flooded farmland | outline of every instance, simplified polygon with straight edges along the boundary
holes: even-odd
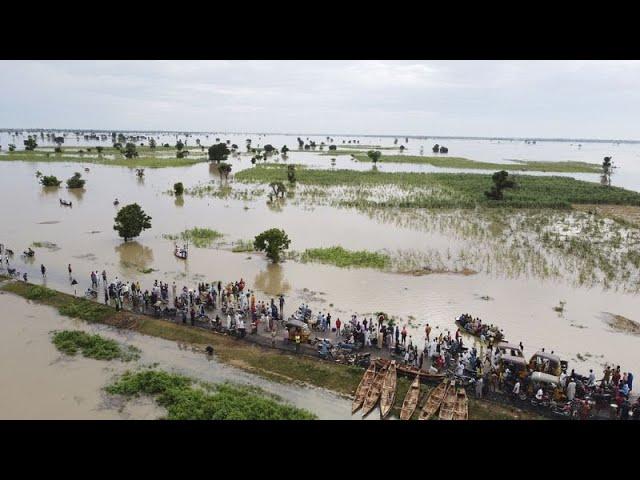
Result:
[[[355,313],[368,316],[379,310],[407,321],[413,337],[421,343],[426,322],[438,329],[455,331],[454,318],[464,311],[503,328],[508,340],[524,343],[527,356],[542,346],[565,357],[576,370],[600,369],[603,362],[612,362],[632,371],[640,371],[640,337],[613,330],[602,318],[604,311],[640,322],[637,276],[612,280],[608,286],[599,281],[578,283],[570,274],[580,268],[562,261],[562,253],[531,256],[532,270],[509,271],[508,263],[527,262],[525,252],[511,260],[499,260],[492,242],[479,243],[466,226],[473,222],[462,220],[455,227],[438,227],[437,213],[420,213],[421,218],[363,211],[288,199],[278,209],[266,203],[267,185],[241,185],[233,182],[233,174],[251,166],[249,155],[230,159],[233,169],[229,183],[220,184],[220,176],[206,162],[187,167],[146,169],[144,179],[137,178],[132,168],[76,163],[0,162],[0,185],[5,201],[0,204],[3,243],[18,253],[37,242],[35,259],[14,258],[13,265],[21,272],[27,272],[30,280],[72,294],[66,267],[71,263],[80,295],[89,283],[89,272],[98,269],[124,281],[139,280],[144,289],[150,287],[155,279],[193,286],[197,282],[244,280],[264,299],[283,293],[286,298],[285,314],[302,302],[344,319]],[[366,269],[347,269],[290,260],[271,266],[261,254],[231,252],[230,243],[249,239],[271,227],[283,228],[292,240],[291,250],[339,245],[348,249],[412,253],[420,260],[440,261],[447,269],[468,267],[479,272],[472,275],[439,273],[417,276]],[[509,163],[509,159],[599,161],[603,155],[615,148],[621,173],[612,182],[634,190],[640,190],[639,145],[584,144],[580,147],[559,142],[531,145],[461,140],[441,140],[453,154],[479,160]],[[137,201],[152,218],[152,228],[133,241],[124,244],[113,229],[116,197],[122,205]],[[224,234],[219,248],[191,248],[188,261],[173,256],[173,242],[163,237],[194,227],[208,227]],[[79,170],[87,181],[84,191],[43,188],[37,182],[36,171],[66,179]],[[307,165],[311,168],[331,168],[330,155],[291,151],[288,162]],[[188,189],[211,182],[217,195],[186,195],[180,200],[167,193],[178,180]],[[380,171],[447,171],[429,165],[379,164]],[[336,156],[335,168],[370,169],[370,164],[355,162],[347,156]],[[427,152],[436,139],[411,139],[407,144],[409,154],[418,154],[422,144]],[[296,145],[295,136],[260,138],[260,143]],[[393,138],[359,138],[361,143],[392,146]],[[243,146],[247,136],[219,136]],[[595,174],[570,174],[577,178],[599,181]],[[72,208],[60,207],[59,198],[74,202]],[[536,267],[544,256],[549,274]],[[40,263],[48,268],[46,281],[39,274]],[[566,302],[563,313],[553,311],[560,301]],[[249,189],[254,193],[244,196],[232,193]],[[627,248],[638,248],[632,236]]]

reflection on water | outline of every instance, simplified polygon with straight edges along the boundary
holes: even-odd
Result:
[[[68,193],[74,197],[80,202],[83,198],[86,190],[83,188],[75,188],[73,189],[67,189]]]
[[[43,197],[47,197],[57,195],[58,193],[62,193],[61,188],[62,187],[48,187],[42,186],[40,190],[42,198]]]
[[[268,264],[266,269],[257,274],[254,281],[255,287],[269,295],[280,295],[288,292],[291,288],[289,282],[285,280],[283,267],[279,264]]]
[[[141,244],[137,241],[127,241],[129,242],[124,242],[114,248],[119,255],[121,267],[130,268],[144,269],[153,263],[154,258],[152,249],[147,246]]]
[[[180,195],[175,197],[174,204],[176,207],[180,207],[184,206],[184,195]]]

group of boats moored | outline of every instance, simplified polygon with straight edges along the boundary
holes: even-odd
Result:
[[[366,416],[380,403],[381,418],[386,418],[390,413],[396,399],[397,379],[398,366],[395,361],[386,363],[372,362],[357,387],[352,405],[352,414],[362,409],[362,417]],[[438,418],[442,420],[468,420],[468,402],[465,389],[461,386],[456,388],[455,380],[445,379],[430,392],[420,410],[418,420],[427,420],[433,418],[439,412]],[[410,420],[418,408],[421,395],[421,375],[416,375],[405,396],[400,411],[400,420]]]

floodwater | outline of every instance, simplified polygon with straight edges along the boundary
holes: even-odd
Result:
[[[218,362],[177,343],[126,331],[121,331],[102,325],[90,325],[81,321],[61,316],[51,307],[34,304],[14,295],[0,293],[0,307],[4,313],[0,325],[0,384],[4,387],[0,398],[0,419],[158,419],[166,413],[149,398],[127,400],[107,395],[102,389],[118,375],[128,370],[156,364],[158,368],[212,383],[228,381],[255,386],[280,397],[287,402],[313,412],[321,419],[351,419],[351,401],[327,391],[316,388],[277,384]],[[58,352],[51,342],[51,330],[74,329],[95,333],[141,349],[141,358],[135,362],[105,361],[84,358],[80,355],[68,357]]]
[[[620,364],[623,370],[640,371],[640,337],[612,331],[602,320],[602,312],[612,312],[639,322],[639,295],[595,288],[577,288],[559,279],[507,278],[481,273],[469,276],[442,274],[417,277],[375,271],[370,269],[341,269],[330,266],[289,261],[271,266],[262,255],[192,247],[187,262],[173,257],[173,243],[161,237],[197,226],[215,229],[225,234],[224,241],[248,240],[267,228],[284,228],[290,237],[292,250],[339,245],[349,249],[390,250],[464,249],[465,243],[438,232],[388,223],[354,210],[286,204],[281,211],[270,210],[265,201],[266,193],[254,200],[185,196],[182,202],[164,193],[181,180],[187,188],[220,178],[206,163],[180,168],[146,169],[143,181],[136,178],[134,169],[89,164],[85,174],[79,164],[0,162],[0,187],[4,201],[0,202],[1,242],[18,253],[35,241],[54,242],[58,249],[36,248],[36,258],[26,261],[17,256],[12,260],[19,271],[27,271],[31,281],[40,282],[39,264],[47,265],[46,285],[71,293],[66,266],[71,263],[80,295],[89,284],[89,271],[106,269],[110,279],[139,280],[144,287],[150,287],[154,279],[184,284],[244,278],[262,300],[283,292],[286,296],[285,315],[304,301],[345,320],[353,313],[364,314],[380,311],[406,319],[412,315],[411,328],[415,340],[422,342],[425,322],[438,329],[455,331],[454,317],[465,311],[502,327],[509,340],[524,343],[527,356],[542,346],[563,356],[577,371],[600,368],[604,361]],[[433,142],[449,146],[449,155],[488,161],[505,161],[509,159],[601,161],[603,155],[611,154],[620,168],[613,182],[640,191],[640,144],[583,143],[582,147],[562,142],[539,142],[535,145],[513,142],[466,140],[408,140],[408,154],[416,154],[421,144],[427,154]],[[137,201],[152,218],[153,228],[131,242],[123,243],[112,228],[117,209],[111,204],[116,196],[123,205]],[[51,190],[40,187],[35,177],[36,170],[65,179],[80,170],[88,182],[84,192],[74,193],[63,188]],[[244,148],[244,138],[253,138],[253,145],[271,143],[277,147],[285,143],[295,150],[295,137],[275,136],[259,139],[255,136],[217,134]],[[330,157],[314,153],[291,151],[288,163],[304,163],[317,168],[330,168]],[[335,168],[371,168],[339,155]],[[362,144],[393,145],[393,139],[359,138]],[[250,166],[248,156],[230,160],[235,171]],[[424,168],[419,165],[380,164],[378,169]],[[562,317],[552,309],[562,300],[567,302]],[[58,197],[73,201],[73,208],[60,207]],[[209,144],[217,135],[211,133],[208,140],[201,135],[203,143]],[[150,268],[157,270],[148,275],[140,272]],[[587,360],[577,360],[578,353]],[[487,294],[492,300],[481,300]]]

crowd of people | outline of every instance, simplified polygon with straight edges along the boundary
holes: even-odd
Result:
[[[518,371],[502,361],[501,349],[495,347],[499,342],[494,335],[496,328],[466,314],[456,318],[458,326],[453,337],[448,329],[432,336],[432,328],[426,323],[422,348],[408,331],[406,325],[401,325],[382,314],[359,318],[355,314],[346,322],[332,316],[330,312],[321,311],[314,315],[309,305],[303,304],[290,317],[308,324],[310,329],[323,334],[333,333],[342,346],[365,351],[386,350],[386,355],[396,358],[401,364],[434,373],[448,373],[473,385],[473,390],[478,398],[488,395],[510,396],[515,402],[525,399],[559,409],[570,409],[581,418],[588,418],[593,405],[616,405],[619,418],[640,419],[640,401],[631,402],[633,374],[608,367],[604,370],[602,379],[598,381],[592,369],[587,377],[563,370],[557,383],[536,383],[532,372],[545,370],[536,366]],[[117,276],[110,280],[105,270],[90,272],[90,285],[84,295],[113,306],[117,310],[126,308],[135,312],[167,317],[179,323],[223,329],[244,338],[249,326],[252,333],[265,335],[271,338],[271,343],[274,347],[280,330],[285,343],[294,343],[297,352],[303,340],[301,328],[287,328],[284,315],[285,300],[283,294],[266,302],[257,298],[255,291],[248,289],[243,279],[226,283],[221,282],[199,283],[192,288],[155,280],[151,289],[143,289],[139,281],[121,281]],[[481,337],[480,352],[475,345],[468,347],[463,342],[462,331],[473,333]],[[8,255],[0,248],[0,263],[9,267]],[[70,283],[74,288],[78,284],[69,263],[68,270]],[[46,267],[41,265],[41,275],[46,278]]]

